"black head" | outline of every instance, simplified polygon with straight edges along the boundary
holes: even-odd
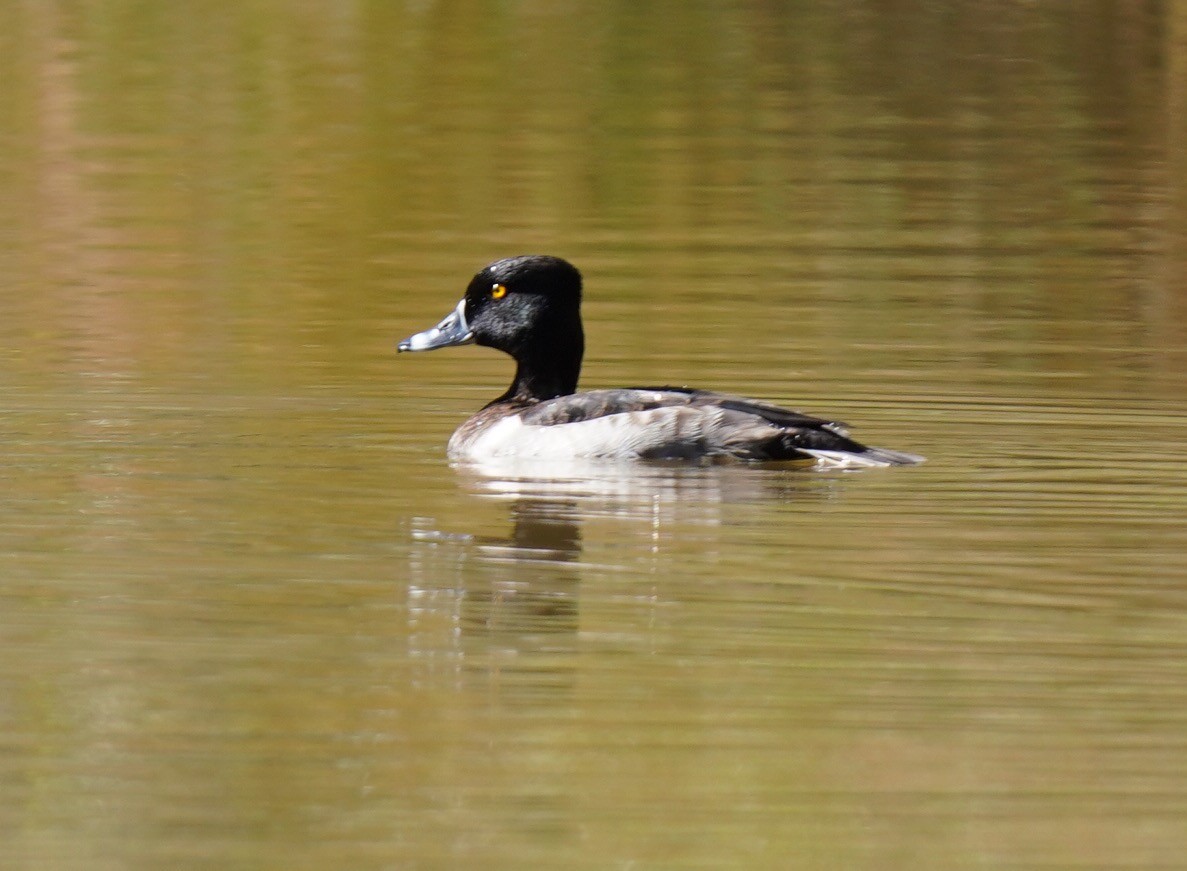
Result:
[[[503,399],[534,401],[570,393],[575,390],[583,352],[583,332],[580,315],[582,280],[577,268],[561,258],[544,255],[527,255],[497,260],[475,274],[457,308],[435,327],[401,341],[399,350],[417,351],[473,343],[502,350],[517,359],[518,367],[515,381]]]
[[[475,275],[465,292],[464,309],[466,320],[477,344],[496,348],[518,358],[535,344],[579,341],[581,337],[580,310],[582,279],[577,269],[562,258],[543,255],[528,255],[503,259],[490,264]]]

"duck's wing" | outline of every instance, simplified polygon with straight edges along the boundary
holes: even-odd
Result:
[[[610,415],[647,411],[662,408],[686,407],[705,409],[725,409],[761,418],[782,427],[829,428],[840,433],[845,424],[816,417],[770,404],[722,393],[678,387],[640,387],[595,390],[559,397],[536,404],[521,413],[525,423],[547,426],[588,421]]]
[[[682,388],[664,387],[596,390],[555,398],[523,410],[518,415],[524,426],[550,428],[565,425],[566,440],[581,437],[584,455],[631,455],[654,459],[711,457],[715,456],[764,461],[814,460],[827,465],[895,465],[919,461],[915,456],[866,447],[847,436],[842,424],[770,404],[725,394]]]
[[[760,417],[773,424],[785,428],[823,429],[844,436],[847,428],[843,422],[818,417],[772,404],[739,396],[710,391],[683,388],[665,387],[656,390],[687,396],[690,405],[705,407],[718,407]]]
[[[552,426],[588,422],[613,415],[637,413],[672,407],[685,407],[690,405],[689,397],[694,392],[671,388],[618,388],[587,391],[559,397],[536,404],[521,412],[524,423],[539,426]]]

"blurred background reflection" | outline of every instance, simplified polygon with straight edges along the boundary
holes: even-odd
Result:
[[[237,868],[1172,868],[1187,850],[1187,495],[1187,294],[1187,7],[1182,0],[703,2],[136,3],[27,0],[0,6],[0,766],[0,864],[16,869]],[[454,470],[443,459],[449,432],[509,382],[511,362],[476,347],[396,360],[394,341],[438,319],[485,262],[524,251],[565,255],[586,273],[587,385],[686,384],[740,393],[851,421],[860,439],[927,455],[926,466],[848,476],[756,467]]]

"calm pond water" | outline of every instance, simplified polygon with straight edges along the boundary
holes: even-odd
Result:
[[[263,4],[29,3],[0,8],[0,596],[0,865],[7,869],[1037,868],[1181,868],[1187,846],[1187,9],[1181,2],[843,2]],[[477,347],[396,358],[395,341],[443,317],[479,266],[529,250],[566,255],[587,274],[587,387],[674,382],[737,392],[848,420],[863,441],[928,455],[925,466],[847,474],[741,467],[577,468],[560,478],[454,470],[443,458],[448,433],[510,380],[510,361]]]

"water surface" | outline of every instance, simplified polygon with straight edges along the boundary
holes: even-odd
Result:
[[[856,3],[542,4],[207,4],[201,15],[173,5],[21,3],[0,13],[0,434],[0,840],[11,868],[1175,868],[1187,848],[1187,472],[1183,33],[1180,4],[893,4]],[[585,386],[674,383],[733,391],[849,421],[863,441],[928,455],[925,466],[848,474],[739,466],[566,469],[563,476],[450,468],[443,447],[455,425],[507,385],[510,361],[472,347],[396,359],[393,343],[449,312],[472,273],[491,259],[528,250],[566,255],[587,274]]]

